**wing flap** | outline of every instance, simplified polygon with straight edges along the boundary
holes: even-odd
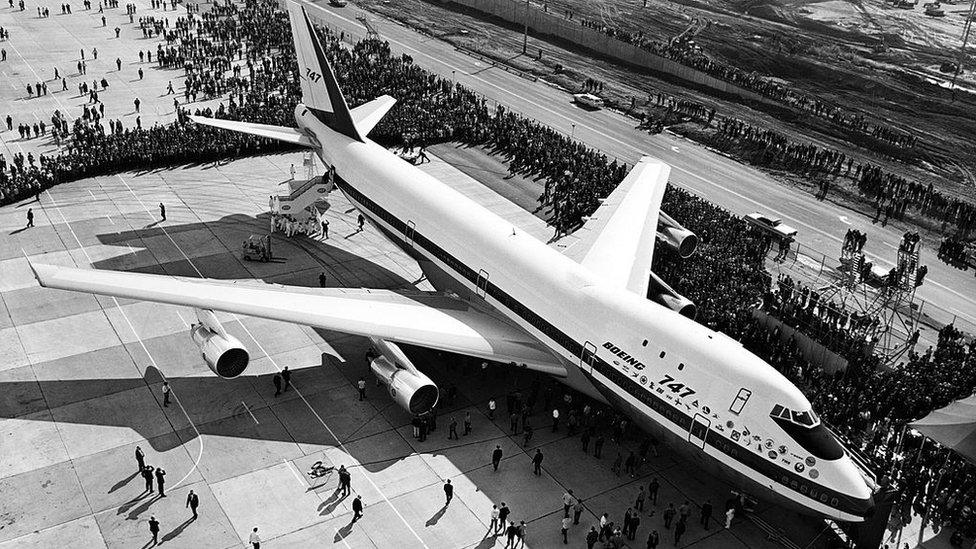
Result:
[[[646,294],[656,238],[661,203],[670,173],[670,166],[659,160],[645,156],[635,166],[613,192],[605,199],[594,213],[575,234],[580,239],[565,250],[565,254],[618,287],[623,287],[642,296]]]
[[[73,268],[31,263],[36,279],[45,287],[234,313],[310,326],[350,334],[377,338],[505,362],[525,363],[529,368],[564,371],[548,349],[518,327],[477,309],[462,301],[437,294],[406,295],[384,290],[304,289],[273,285],[181,278],[146,274]]]
[[[259,136],[310,148],[315,148],[316,144],[311,138],[297,129],[285,127],[218,119],[191,115],[189,118],[196,123],[233,131]]]

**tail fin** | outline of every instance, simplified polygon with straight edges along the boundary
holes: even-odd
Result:
[[[337,81],[304,7],[293,1],[286,0],[299,69],[303,104],[311,109],[321,121],[334,130],[358,141],[363,140],[353,120],[346,102],[339,88]]]

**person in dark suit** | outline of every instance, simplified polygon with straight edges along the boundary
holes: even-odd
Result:
[[[505,545],[506,549],[510,547],[515,547],[517,543],[516,538],[518,534],[518,527],[515,522],[511,522],[506,529],[506,533],[507,541]]]
[[[342,491],[342,496],[348,495],[351,491],[351,475],[348,471],[344,466],[345,465],[340,465],[338,472],[339,482],[339,487]]]
[[[152,515],[149,520],[149,530],[152,536],[152,544],[154,545],[158,544],[158,535],[160,530],[159,523]]]
[[[138,472],[141,473],[145,467],[145,457],[143,452],[140,446],[137,446],[135,450],[135,457],[137,461],[138,467]]]
[[[165,479],[164,478],[166,474],[165,470],[160,467],[155,469],[155,476],[156,482],[160,497],[166,497],[164,490]]]
[[[706,530],[708,529],[713,510],[713,506],[710,501],[711,500],[706,500],[702,507],[701,506],[700,522]]]
[[[162,221],[166,221],[166,212],[165,205],[162,203],[159,204],[160,216]],[[138,110],[138,104],[137,106],[137,112]]]
[[[283,383],[283,391],[286,392],[290,384],[291,373],[286,365],[281,372]]]
[[[361,496],[357,495],[353,501],[352,506],[354,513],[353,521],[357,520],[363,516],[363,505],[361,500]]]
[[[186,502],[186,507],[190,508],[193,514],[192,518],[197,520],[198,516],[197,509],[199,505],[199,499],[197,495],[190,489]]]
[[[453,491],[454,489],[449,478],[444,485],[443,489],[446,497],[445,506],[449,505],[453,497]]]
[[[501,460],[503,455],[503,452],[499,445],[496,445],[496,447],[492,454],[492,463],[495,471],[497,471]]]
[[[534,468],[534,474],[538,476],[541,475],[541,465],[543,461],[544,457],[540,449],[537,449],[535,454],[533,457],[532,461]]]
[[[145,491],[151,493],[155,492],[153,486],[154,468],[150,465],[146,465],[142,471],[142,475],[145,481]]]

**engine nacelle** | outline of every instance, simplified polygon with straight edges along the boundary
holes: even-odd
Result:
[[[191,338],[198,347],[209,368],[220,377],[229,379],[239,376],[246,368],[249,362],[249,354],[238,339],[226,333],[226,332],[217,320],[213,311],[197,309],[197,316],[201,323],[192,325],[190,331]]]
[[[681,258],[689,258],[695,251],[700,240],[695,233],[685,228],[668,215],[662,211],[659,215],[657,231],[657,237],[663,242],[678,253]]]
[[[649,281],[647,297],[651,300],[680,314],[693,320],[697,314],[697,307],[692,301],[674,291],[671,287],[658,277],[655,273],[651,272]]]
[[[381,354],[370,362],[371,369],[378,381],[387,387],[391,396],[402,408],[415,415],[426,413],[436,405],[439,397],[439,389],[433,381],[414,366],[399,347],[394,343],[384,340],[372,339],[375,349]]]

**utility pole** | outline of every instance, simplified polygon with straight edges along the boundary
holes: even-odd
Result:
[[[527,54],[527,38],[528,26],[529,4],[529,0],[526,0],[525,4],[524,17],[524,29],[523,42],[522,55]],[[976,0],[973,1],[976,2]]]
[[[976,16],[976,0],[973,0],[965,22],[962,43],[957,61],[957,65],[951,82],[950,89],[954,100],[956,82],[966,60],[966,49],[972,28],[973,21]]]

